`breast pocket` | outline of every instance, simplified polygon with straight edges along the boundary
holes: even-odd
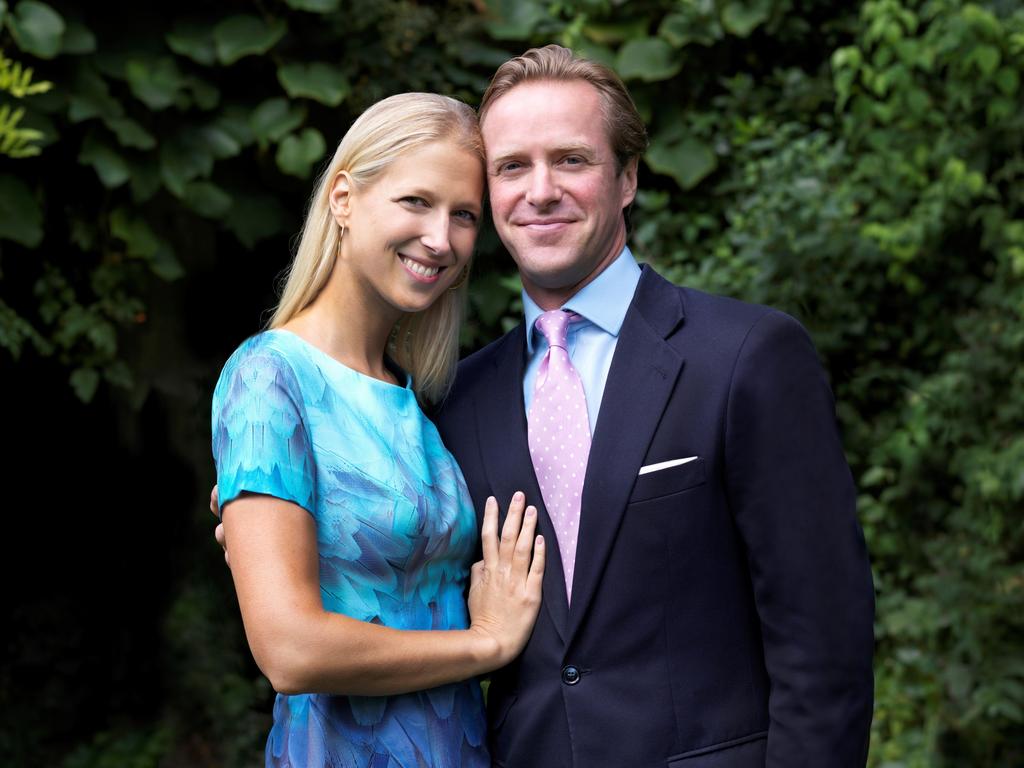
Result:
[[[706,482],[705,467],[705,460],[699,457],[685,463],[647,472],[638,476],[630,498],[630,503],[645,501],[677,493],[702,484]]]

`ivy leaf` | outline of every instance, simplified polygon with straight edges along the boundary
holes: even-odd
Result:
[[[186,83],[174,59],[169,57],[162,57],[155,60],[132,60],[127,63],[125,73],[132,93],[152,110],[162,110],[174,104],[179,90]]]
[[[302,124],[305,118],[305,109],[291,104],[284,98],[278,97],[269,99],[261,103],[252,113],[249,119],[249,125],[254,135],[262,146],[279,140]]]
[[[214,125],[226,133],[242,148],[255,142],[255,136],[250,125],[251,109],[244,108],[239,105],[231,104],[221,110],[215,120]]]
[[[43,59],[53,59],[60,51],[66,26],[62,16],[47,4],[33,0],[24,0],[18,4],[7,18],[7,25],[17,45],[21,50]]]
[[[612,49],[598,43],[586,40],[582,40],[576,48],[576,52],[583,57],[589,60],[600,63],[614,70],[616,63],[616,54]]]
[[[185,82],[185,86],[191,91],[196,105],[201,109],[205,111],[213,110],[220,103],[220,92],[217,87],[206,81],[195,77],[188,77]]]
[[[548,17],[548,11],[545,5],[535,0],[487,0],[487,6],[491,20],[487,24],[487,30],[493,38],[500,40],[513,40],[520,41],[529,37],[539,23]]]
[[[78,157],[79,162],[85,164],[93,166],[103,185],[109,189],[115,188],[125,183],[130,177],[130,170],[126,161],[115,151],[105,143],[96,138],[95,133],[90,133],[83,142],[83,145]]]
[[[769,19],[771,8],[771,0],[747,0],[747,2],[729,2],[722,11],[721,18],[722,24],[726,31],[738,37],[745,38],[752,34],[753,30]]]
[[[217,185],[207,181],[195,181],[186,185],[183,198],[186,204],[198,214],[207,218],[218,219],[225,215],[230,210],[233,201],[230,195]]]
[[[110,214],[110,229],[111,235],[125,243],[126,252],[127,256],[149,260],[156,254],[161,245],[160,240],[143,218],[133,216],[125,207],[119,207]]]
[[[340,0],[286,0],[287,5],[296,10],[306,11],[316,13],[327,13],[336,12],[340,6]]]
[[[199,129],[198,133],[202,138],[210,153],[217,159],[225,159],[236,156],[241,152],[242,145],[232,134],[218,124],[214,123]]]
[[[115,327],[108,321],[97,319],[90,325],[86,333],[86,336],[92,344],[96,351],[108,357],[115,355],[117,347]]]
[[[655,172],[671,176],[684,191],[694,187],[717,167],[717,157],[709,146],[698,140],[691,138],[686,138],[676,143],[660,141],[655,137],[645,157],[648,166]]]
[[[286,224],[279,201],[269,196],[253,196],[237,192],[233,197],[234,202],[225,219],[225,223],[246,247],[251,248],[259,241],[281,232]]]
[[[282,38],[287,30],[286,23],[275,19],[268,23],[258,17],[249,15],[235,15],[217,24],[213,31],[213,36],[218,58],[221,63],[229,65],[246,56],[266,53]]]
[[[640,79],[646,82],[665,80],[672,77],[679,72],[682,64],[681,58],[665,40],[653,36],[630,40],[620,49],[617,60],[616,70],[623,79]]]
[[[100,379],[99,373],[95,369],[83,367],[77,369],[70,374],[69,382],[76,395],[82,402],[87,403],[91,402],[97,389]]]
[[[995,82],[1000,91],[1007,96],[1011,96],[1016,93],[1019,86],[1020,78],[1018,73],[1015,69],[1008,67],[1002,67],[995,76]]]
[[[160,173],[166,187],[177,197],[184,197],[186,183],[200,177],[208,177],[212,172],[215,159],[200,129],[185,129],[176,135],[160,143]]]
[[[43,237],[43,216],[33,193],[25,183],[16,177],[0,174],[0,239],[12,240],[30,248],[38,246]]]
[[[62,41],[61,53],[79,55],[92,53],[96,51],[97,43],[95,35],[81,22],[72,20],[67,22]]]
[[[152,198],[160,188],[162,180],[158,161],[152,154],[148,154],[142,158],[132,163],[131,170],[131,188],[133,201],[138,205]]]
[[[173,251],[167,243],[161,242],[160,246],[154,254],[150,263],[151,271],[159,277],[166,281],[170,282],[181,278],[185,272],[180,262],[176,257]]]
[[[79,67],[75,74],[69,100],[68,116],[71,121],[77,123],[94,117],[117,118],[122,117],[124,110],[120,103],[111,96],[106,82],[102,76],[90,67]]]
[[[975,47],[967,57],[967,62],[973,62],[977,67],[980,73],[987,77],[991,77],[998,67],[1000,62],[1001,56],[1000,51],[993,46],[984,44]]]
[[[129,390],[133,389],[135,380],[129,368],[124,361],[118,360],[104,368],[104,379],[113,385]]]
[[[603,23],[597,22],[588,23],[583,28],[583,34],[592,41],[606,45],[618,43],[645,36],[649,22],[649,18],[641,17],[626,21],[608,22]]]
[[[146,150],[154,148],[156,144],[155,138],[138,123],[129,117],[104,119],[105,124],[117,135],[119,143],[123,146]]]
[[[211,66],[215,64],[217,59],[217,51],[212,32],[208,26],[195,23],[178,22],[165,37],[165,41],[173,52],[206,66]]]
[[[289,135],[280,143],[276,156],[277,165],[283,172],[301,178],[308,178],[313,165],[323,158],[326,148],[325,140],[320,132],[314,128],[306,128],[298,135]]]
[[[675,48],[682,48],[691,43],[707,47],[723,37],[723,30],[717,19],[691,11],[687,13],[673,13],[666,16],[659,27],[658,36],[665,39]]]
[[[310,98],[331,107],[339,106],[350,92],[350,86],[346,76],[340,68],[321,62],[315,62],[310,64],[295,63],[280,67],[277,72],[278,79],[288,95],[293,98]]]

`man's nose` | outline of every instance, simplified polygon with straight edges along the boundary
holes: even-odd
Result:
[[[557,203],[561,197],[561,189],[551,168],[543,164],[537,164],[531,174],[530,181],[526,196],[527,202],[536,207],[546,207]]]

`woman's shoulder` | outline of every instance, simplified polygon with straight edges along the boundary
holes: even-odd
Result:
[[[301,366],[302,360],[301,350],[292,340],[292,334],[275,330],[268,330],[256,334],[248,338],[237,347],[224,365],[224,371],[243,370],[256,373],[277,374],[283,372],[295,374]]]
[[[222,369],[215,392],[215,398],[229,388],[234,389],[241,383],[246,389],[263,390],[273,386],[290,390],[299,390],[301,356],[288,339],[289,334],[271,330],[253,335],[241,343],[229,357]]]

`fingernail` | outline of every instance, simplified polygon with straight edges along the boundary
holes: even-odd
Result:
[[[527,516],[531,516],[535,515],[537,511],[535,507],[533,506],[529,506],[526,510],[526,514]]]
[[[519,502],[523,501],[525,498],[524,492],[518,491],[514,493],[513,500]]]

